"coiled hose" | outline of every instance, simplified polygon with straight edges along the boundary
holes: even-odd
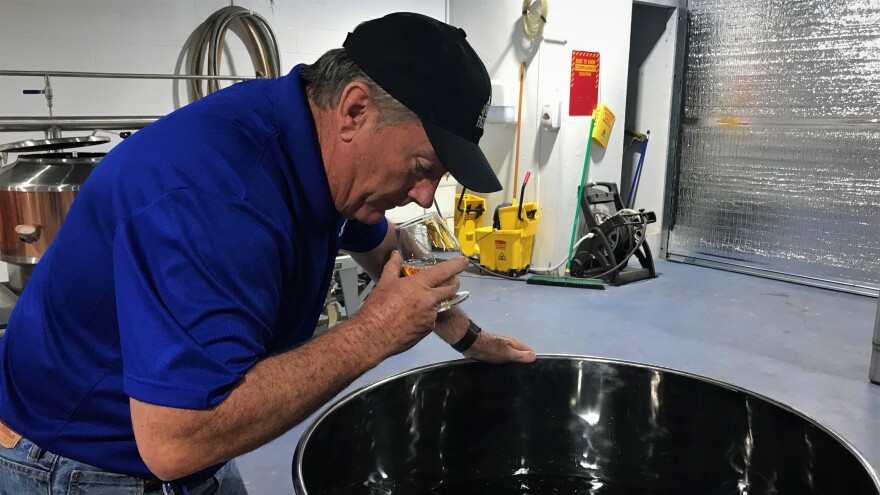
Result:
[[[197,28],[196,42],[191,53],[189,71],[191,75],[219,75],[224,39],[231,22],[239,20],[256,55],[254,62],[255,73],[258,78],[275,78],[281,75],[279,50],[274,32],[266,19],[257,13],[239,6],[229,6],[218,10]],[[191,79],[190,83],[195,100],[220,89],[218,80],[207,80],[207,91],[203,91],[203,81]],[[206,73],[202,72],[206,65]]]
[[[531,13],[531,0],[523,0],[522,9],[522,19],[524,34],[529,40],[534,40],[542,35],[547,20],[549,9],[548,4],[548,0],[540,0],[540,12],[536,13]]]

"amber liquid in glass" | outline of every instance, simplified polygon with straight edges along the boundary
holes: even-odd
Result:
[[[436,264],[436,260],[429,260],[419,259],[417,260],[411,260],[404,263],[402,269],[405,276],[410,276]]]

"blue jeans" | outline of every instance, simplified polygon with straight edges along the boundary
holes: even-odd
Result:
[[[0,446],[0,495],[27,495],[32,494],[53,495],[158,495],[163,493],[162,488],[152,489],[148,484],[146,492],[144,480],[131,476],[104,471],[99,468],[57,455],[41,449],[23,437],[13,449]],[[187,490],[188,495],[248,495],[243,481],[234,461],[230,461],[211,478]],[[176,491],[174,495],[183,495]]]

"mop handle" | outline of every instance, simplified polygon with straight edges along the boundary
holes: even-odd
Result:
[[[566,273],[570,273],[570,265],[573,253],[574,244],[578,225],[580,204],[583,184],[588,174],[588,170],[592,137],[595,120],[591,117],[590,122],[590,127],[588,135],[588,140],[585,153],[584,164],[581,179],[578,188],[578,196],[576,201],[575,214],[572,230],[570,245],[566,262]]]
[[[521,120],[523,91],[525,70],[525,62],[523,61],[520,66],[519,79],[519,93],[517,123],[514,167],[513,188],[513,200],[516,201],[516,188],[518,180],[518,173],[520,149]]]

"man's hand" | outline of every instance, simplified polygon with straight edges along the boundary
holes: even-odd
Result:
[[[368,322],[368,327],[374,329],[372,337],[389,356],[405,351],[413,346],[433,330],[441,302],[454,296],[460,286],[456,276],[468,266],[467,258],[462,257],[446,261],[423,270],[409,277],[401,278],[402,258],[398,252],[394,251],[385,266],[376,287],[372,290],[364,305],[353,318]]]
[[[534,351],[528,346],[511,337],[492,334],[484,331],[480,333],[476,340],[468,350],[463,353],[464,356],[495,364],[509,362],[531,363],[537,358]],[[441,338],[451,344],[459,340],[470,323],[468,318],[460,308],[457,307],[442,313],[438,316],[435,330]]]
[[[481,332],[471,348],[463,353],[464,356],[476,359],[482,361],[495,364],[509,362],[530,363],[536,360],[536,355],[532,349],[528,346],[511,337],[493,334],[485,332]]]

